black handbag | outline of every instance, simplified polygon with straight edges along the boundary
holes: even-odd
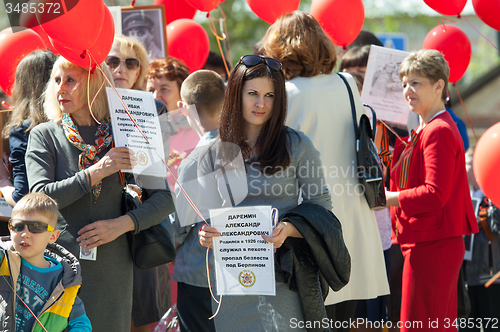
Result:
[[[168,263],[174,260],[176,256],[176,252],[174,244],[171,239],[168,230],[162,225],[164,221],[161,223],[150,227],[135,234],[128,232],[127,236],[130,246],[132,258],[135,265],[140,269],[147,269]],[[122,195],[122,210],[123,214],[129,211],[136,209],[141,203],[147,199],[145,191],[143,191],[143,195],[141,200],[139,200],[127,191],[128,186],[122,173],[120,176],[121,183],[124,184]]]
[[[382,209],[386,207],[386,200],[382,166],[378,154],[377,149],[374,143],[374,134],[368,117],[364,113],[361,117],[358,124],[353,94],[349,84],[346,79],[342,74],[336,73],[342,79],[346,86],[349,95],[356,139],[356,149],[358,169],[357,170],[358,177],[364,191],[364,195],[370,208],[373,209]],[[373,109],[367,105],[363,105],[369,107],[372,112],[374,128],[376,123],[376,115]]]

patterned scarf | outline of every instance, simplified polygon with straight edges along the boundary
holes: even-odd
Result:
[[[69,142],[70,142],[77,148],[83,152],[79,156],[79,170],[87,169],[88,168],[99,161],[98,154],[110,145],[112,141],[111,125],[108,119],[104,121],[98,126],[95,136],[95,145],[87,144],[84,142],[77,129],[70,114],[65,113],[62,118],[62,122],[65,134]],[[102,184],[101,180],[91,188],[95,199],[100,195]]]

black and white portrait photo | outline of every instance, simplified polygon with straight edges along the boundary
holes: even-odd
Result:
[[[122,34],[136,39],[142,42],[148,52],[150,59],[158,58],[162,58],[166,56],[166,42],[165,19],[164,6],[141,6],[143,7],[126,8],[122,9]]]

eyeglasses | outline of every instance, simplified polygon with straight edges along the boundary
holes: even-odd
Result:
[[[252,67],[257,65],[263,62],[271,69],[275,71],[281,71],[282,67],[282,63],[272,58],[255,55],[246,55],[241,57],[239,62],[243,64],[247,67]]]
[[[38,221],[27,221],[19,219],[10,219],[8,223],[8,226],[11,231],[18,232],[22,232],[25,228],[25,226],[28,226],[28,230],[32,233],[42,233],[46,231],[54,231],[55,229],[51,226],[46,223]]]
[[[120,62],[124,62],[127,69],[132,70],[136,70],[140,65],[140,60],[136,58],[127,58],[123,60],[115,56],[108,56],[105,61],[107,66],[111,69],[113,70],[120,66]]]

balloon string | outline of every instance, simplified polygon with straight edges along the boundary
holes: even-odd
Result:
[[[89,111],[91,116],[95,122],[99,125],[102,123],[96,119],[92,111],[92,106],[94,101],[105,82],[103,79],[103,81],[100,88],[94,96],[92,100],[92,102],[90,102],[90,76],[92,73],[91,64],[92,66],[92,58],[93,58],[88,50],[84,50],[84,54],[86,53],[88,55],[89,61],[89,69],[87,77],[87,103],[89,107]]]
[[[134,7],[136,2],[136,0],[133,0],[130,5],[130,7]]]
[[[487,288],[494,282],[498,279],[500,278],[500,271],[498,272],[489,280],[485,283],[485,287]]]
[[[220,40],[225,40],[227,36],[224,34],[223,38],[217,34],[213,20],[212,16],[210,14],[206,14],[209,20],[209,24],[211,32],[213,33],[216,39],[221,56],[223,60],[227,75],[229,78],[230,73],[227,64],[220,42]],[[226,16],[224,12],[222,10],[219,4],[219,8],[223,16],[224,17],[220,19],[225,21]]]
[[[207,276],[209,288],[211,295],[215,302],[219,304],[218,305],[216,312],[208,319],[210,320],[216,317],[218,313],[221,306],[222,299],[222,295],[220,295],[220,299],[218,300],[215,298],[211,285],[209,269],[209,252],[210,248],[207,248],[206,255],[206,260]]]
[[[460,17],[464,20],[480,35],[492,46],[498,51],[496,52],[500,52],[500,51],[487,37],[483,34],[471,23],[464,17]]]
[[[62,1],[60,2],[63,8],[64,13],[67,13],[67,9],[65,1]]]
[[[13,106],[12,106],[8,103],[6,101],[2,101],[1,104],[2,106],[9,109],[10,110],[14,109],[13,108]]]
[[[457,21],[446,18],[444,18],[443,20],[443,24],[444,26],[444,21],[446,21],[451,22],[456,24],[457,23],[459,22]]]
[[[455,84],[457,83],[453,83],[453,85],[455,88],[460,101],[469,124],[471,128],[473,133],[476,140],[477,142],[478,140],[477,136],[473,127],[470,119],[463,101],[457,85]]]
[[[337,58],[342,58],[342,57],[346,52],[347,50],[346,49],[342,49],[342,52],[339,54],[337,54]]]
[[[25,302],[17,293],[16,291],[7,279],[5,275],[3,275],[3,277],[7,284],[13,291],[16,296],[27,309],[30,313],[35,319],[41,327],[45,332],[49,332],[46,329],[37,317]]]
[[[444,22],[442,22],[438,21],[438,25],[441,27],[444,32],[446,32],[446,28]]]
[[[156,149],[153,149],[157,156],[161,161],[166,168],[168,172],[172,177],[181,190],[188,203],[195,212],[204,222],[208,226],[209,226],[208,222],[204,218],[201,213],[182,186],[178,181],[177,177],[174,175],[164,160],[159,154]],[[96,66],[101,72],[108,83],[113,89],[117,95],[121,103],[130,119],[139,132],[150,146],[152,145],[128,109],[114,85],[109,79],[100,66]],[[90,53],[89,52],[89,56],[96,62]]]
[[[231,51],[230,53],[230,48],[228,34],[226,23],[226,19],[227,17],[224,11],[223,10],[221,5],[218,6],[218,7],[222,17],[223,18],[219,20],[220,30],[223,32],[224,40],[226,44],[227,52],[229,55],[229,57],[230,57]],[[231,68],[232,66],[232,62],[230,58],[228,60],[228,62],[230,65]]]

